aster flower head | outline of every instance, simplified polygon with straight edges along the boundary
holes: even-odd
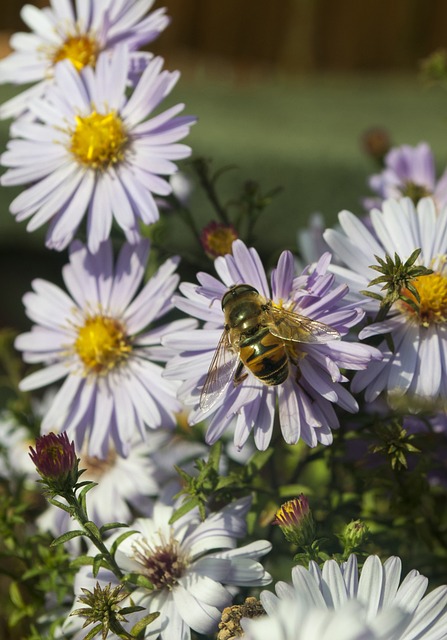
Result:
[[[402,562],[399,557],[391,557],[382,564],[378,556],[368,556],[359,575],[356,556],[352,554],[346,563],[340,565],[334,560],[325,561],[322,569],[312,560],[308,569],[298,565],[292,569],[292,586],[282,581],[275,585],[276,594],[265,591],[259,596],[270,621],[265,621],[265,628],[277,626],[286,630],[281,634],[267,636],[288,640],[294,638],[340,640],[351,636],[341,635],[340,623],[344,632],[351,630],[353,639],[414,640],[425,638],[440,640],[446,638],[447,606],[447,585],[439,587],[424,597],[428,584],[428,579],[416,570],[410,571],[401,583]],[[289,622],[282,617],[285,610],[291,613],[293,622]],[[313,635],[311,620],[320,630],[321,635]],[[326,624],[333,624],[333,635],[326,632]],[[256,629],[256,634],[247,636],[252,640],[260,639]],[[292,613],[296,606],[304,619]],[[353,626],[345,621],[353,616]],[[299,632],[309,628],[310,634]],[[367,632],[364,636],[356,630]],[[290,635],[294,627],[296,635]]]
[[[169,23],[164,7],[148,14],[155,0],[109,0],[105,2],[101,0],[50,0],[50,6],[41,9],[33,5],[27,4],[21,9],[21,17],[32,33],[17,33],[13,35],[10,42],[13,52],[0,62],[0,82],[10,82],[16,84],[38,83],[0,107],[0,117],[9,117],[18,115],[29,107],[30,98],[34,99],[41,97],[53,80],[56,65],[63,60],[70,60],[78,72],[86,66],[95,67],[99,55],[103,52],[111,53],[119,44],[125,44],[132,52],[132,61],[137,62],[141,55],[136,49],[154,40]]]
[[[398,199],[405,197],[411,198],[415,204],[423,197],[432,196],[438,208],[442,208],[447,202],[447,169],[441,178],[437,181],[434,155],[428,144],[420,143],[414,147],[407,145],[392,148],[386,155],[384,159],[385,166],[382,172],[371,176],[369,180],[369,186],[377,194],[378,198],[365,199],[365,206],[369,209],[379,206],[383,200],[391,198]]]
[[[135,295],[143,277],[149,250],[149,242],[143,241],[138,246],[124,245],[114,267],[111,242],[103,243],[95,255],[78,241],[71,246],[69,263],[63,268],[63,277],[69,294],[50,282],[38,279],[33,282],[33,291],[23,296],[27,314],[35,323],[30,332],[18,336],[15,343],[27,363],[42,363],[43,368],[27,376],[21,383],[22,390],[30,390],[65,379],[42,421],[42,431],[65,431],[75,442],[76,449],[80,452],[85,436],[89,437],[88,455],[105,458],[111,441],[119,455],[126,456],[135,432],[144,440],[146,428],[172,427],[176,424],[174,414],[182,407],[175,397],[175,386],[162,377],[162,367],[158,362],[166,360],[167,350],[159,345],[163,332],[185,325],[182,321],[150,328],[150,323],[159,319],[172,307],[170,299],[178,281],[175,272],[177,261],[174,257],[165,262],[139,293]]]
[[[174,300],[177,308],[206,322],[203,329],[166,336],[165,344],[182,353],[168,362],[165,374],[168,378],[184,380],[178,395],[185,404],[197,406],[188,417],[191,425],[206,418],[210,419],[206,438],[209,445],[218,440],[227,428],[235,421],[234,443],[240,449],[253,431],[256,445],[259,449],[267,448],[271,439],[277,399],[282,433],[287,442],[293,444],[302,439],[310,446],[332,443],[332,429],[339,427],[333,403],[351,412],[357,411],[357,403],[341,384],[347,380],[339,368],[360,369],[366,368],[372,359],[381,356],[377,350],[351,342],[339,341],[339,337],[344,335],[363,317],[363,312],[358,306],[346,305],[343,300],[347,292],[346,285],[333,287],[334,277],[326,271],[330,261],[330,254],[324,254],[313,271],[307,268],[300,277],[294,277],[294,261],[290,252],[283,252],[271,277],[271,292],[261,260],[255,250],[247,248],[242,241],[236,240],[232,247],[232,254],[215,259],[215,268],[221,280],[204,273],[198,274],[199,285],[184,283],[179,287],[184,297],[176,296]],[[315,330],[320,339],[307,336],[307,342],[290,342],[286,358],[282,359],[284,380],[279,384],[265,384],[247,366],[235,385],[233,374],[238,365],[238,350],[227,349],[232,363],[227,360],[219,370],[219,379],[228,383],[221,386],[216,402],[203,406],[201,399],[208,370],[220,341],[225,339],[222,299],[233,286],[241,283],[256,291],[278,309],[292,310],[315,322]],[[280,350],[285,344],[279,338]]]
[[[176,116],[185,107],[181,103],[149,118],[152,112],[171,91],[179,76],[178,72],[162,71],[163,59],[155,58],[150,61],[129,98],[125,94],[129,67],[129,51],[121,45],[111,55],[103,54],[97,60],[96,68],[86,67],[79,73],[70,61],[63,61],[56,67],[54,82],[44,99],[36,99],[29,105],[36,121],[16,121],[11,128],[12,138],[5,153],[1,157],[1,163],[10,169],[2,176],[2,185],[30,185],[9,206],[17,221],[29,220],[27,230],[33,231],[50,221],[46,242],[49,249],[64,250],[72,240],[85,216],[89,249],[94,252],[109,237],[113,220],[121,228],[129,242],[136,243],[140,238],[139,223],[150,224],[158,220],[159,212],[154,196],[166,196],[173,191],[169,181],[160,176],[173,174],[176,170],[174,161],[189,156],[191,148],[177,142],[187,135],[195,118]]]
[[[431,269],[433,273],[415,278],[411,283],[418,293],[419,301],[410,290],[402,290],[403,298],[393,304],[386,319],[369,325],[358,335],[362,339],[372,336],[390,334],[394,350],[385,339],[380,346],[384,358],[371,364],[367,371],[360,372],[354,377],[352,389],[356,392],[366,389],[365,399],[370,402],[377,398],[382,391],[387,391],[389,398],[396,402],[405,396],[405,403],[412,402],[415,406],[445,404],[447,396],[446,376],[447,350],[447,208],[438,213],[433,199],[424,198],[415,206],[409,198],[398,201],[386,200],[381,210],[371,211],[372,233],[351,212],[343,211],[338,215],[342,231],[327,230],[324,235],[326,241],[347,267],[332,266],[332,270],[340,280],[349,284],[351,298],[359,300],[376,273],[371,267],[380,259],[397,254],[403,264],[418,249],[422,249],[416,264]],[[379,303],[368,298],[367,310],[376,316]],[[380,294],[379,285],[373,285],[369,291]]]
[[[202,634],[208,634],[216,630],[221,617],[221,611],[232,602],[234,586],[260,586],[268,584],[272,578],[257,560],[271,550],[271,544],[263,539],[237,548],[237,540],[245,535],[246,529],[245,517],[250,506],[250,499],[243,498],[228,505],[220,511],[210,514],[201,522],[196,508],[170,525],[169,522],[179,504],[169,505],[162,501],[155,502],[151,518],[137,519],[132,526],[134,533],[120,543],[115,558],[121,570],[138,575],[152,583],[153,588],[138,587],[132,594],[132,600],[136,605],[145,607],[148,613],[159,611],[160,615],[146,630],[146,637],[160,637],[164,640],[190,640],[192,630]],[[89,570],[82,570],[75,581],[75,591],[90,587],[96,579],[101,585],[117,582],[111,572],[101,571],[95,580]]]

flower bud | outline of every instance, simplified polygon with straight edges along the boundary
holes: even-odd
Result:
[[[57,493],[62,493],[68,489],[73,488],[77,481],[79,476],[78,471],[78,461],[75,450],[74,442],[69,442],[66,432],[59,434],[50,433],[36,438],[36,449],[30,448],[30,456],[45,484],[53,491]]]
[[[311,545],[315,537],[315,525],[307,498],[302,494],[297,498],[290,500],[282,505],[276,513],[275,519],[272,524],[279,525],[287,541],[300,546],[306,546]]]
[[[354,550],[359,548],[366,540],[369,534],[369,530],[366,524],[359,520],[354,520],[346,525],[344,530],[340,537],[344,547],[345,556],[349,554]]]

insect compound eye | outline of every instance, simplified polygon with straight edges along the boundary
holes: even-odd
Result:
[[[258,294],[258,291],[252,286],[248,284],[238,284],[240,285],[235,285],[228,290],[224,295],[222,299],[222,308],[223,310],[229,301],[248,293],[253,293]]]

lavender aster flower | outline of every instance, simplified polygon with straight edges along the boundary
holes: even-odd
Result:
[[[125,94],[129,65],[129,51],[121,45],[111,55],[103,54],[98,58],[95,70],[87,66],[79,73],[70,61],[63,61],[56,67],[54,83],[44,99],[35,99],[29,107],[37,122],[17,121],[11,127],[13,138],[8,144],[8,149],[1,157],[1,163],[10,169],[1,178],[2,185],[30,185],[11,203],[10,210],[18,221],[29,220],[27,228],[31,232],[51,221],[47,236],[47,247],[62,250],[71,242],[86,213],[88,246],[94,253],[109,236],[113,219],[121,227],[128,241],[134,243],[139,239],[139,220],[148,225],[158,220],[159,212],[154,196],[167,196],[172,190],[170,182],[159,176],[173,174],[177,168],[173,161],[189,156],[190,148],[177,142],[187,135],[195,118],[176,116],[185,105],[179,104],[149,119],[150,114],[170,92],[179,77],[178,72],[161,71],[162,58],[151,59],[129,99]]]
[[[175,386],[162,377],[162,366],[153,362],[166,360],[167,350],[159,345],[161,334],[179,327],[177,321],[151,330],[150,323],[162,317],[172,306],[170,299],[178,281],[174,271],[178,261],[173,258],[165,262],[134,299],[135,294],[143,276],[149,249],[148,243],[144,241],[137,246],[123,245],[114,269],[111,243],[103,243],[96,254],[91,254],[79,241],[72,244],[70,251],[70,260],[63,270],[63,277],[70,295],[49,282],[37,279],[33,282],[34,291],[23,296],[27,314],[36,323],[29,332],[16,338],[16,347],[22,351],[25,362],[42,363],[44,368],[26,377],[21,384],[22,390],[31,390],[66,378],[42,422],[42,431],[66,431],[80,452],[85,436],[89,435],[89,455],[105,458],[111,439],[119,455],[127,456],[135,428],[142,440],[145,436],[145,427],[173,427],[175,423],[174,413],[182,408],[175,396]]]
[[[209,444],[215,443],[236,418],[234,441],[238,449],[243,446],[252,430],[256,446],[260,449],[267,448],[271,440],[277,400],[282,433],[287,442],[293,444],[302,439],[311,447],[318,443],[331,444],[332,430],[339,426],[333,403],[350,412],[356,412],[359,406],[342,384],[346,379],[339,368],[365,369],[374,357],[381,357],[377,350],[356,343],[335,340],[336,335],[344,336],[364,315],[358,306],[346,305],[343,300],[347,292],[346,285],[333,287],[334,277],[326,272],[331,258],[327,253],[320,259],[313,271],[306,269],[301,276],[294,278],[294,261],[291,253],[283,252],[272,275],[270,291],[265,272],[257,252],[246,247],[241,240],[233,242],[233,255],[216,258],[215,267],[221,281],[205,273],[198,273],[199,285],[185,283],[179,288],[185,297],[174,297],[177,308],[206,322],[205,328],[166,336],[165,344],[182,352],[168,363],[165,375],[171,379],[183,379],[178,395],[185,404],[197,406],[189,416],[190,425],[210,417],[206,439]],[[207,411],[197,407],[208,369],[223,331],[224,319],[221,303],[222,297],[231,286],[241,283],[249,284],[267,299],[272,299],[275,304],[330,326],[332,330],[326,343],[291,343],[287,377],[283,383],[271,386],[263,383],[248,370],[238,385],[230,379],[220,402]]]
[[[196,510],[191,511],[170,525],[169,521],[174,512],[174,506],[159,501],[154,506],[151,518],[139,518],[131,525],[135,532],[119,545],[115,558],[120,568],[125,572],[140,574],[152,582],[154,589],[137,588],[132,595],[133,602],[148,609],[140,613],[139,617],[159,610],[160,616],[146,628],[146,637],[159,637],[163,640],[190,640],[192,630],[202,634],[208,634],[217,629],[222,609],[232,602],[232,586],[260,586],[268,584],[272,578],[257,560],[271,549],[271,543],[261,540],[236,548],[237,540],[246,534],[245,517],[251,502],[245,498],[232,503],[201,521]],[[94,579],[89,568],[80,572],[75,580],[75,592],[80,592],[81,587],[88,588],[93,587],[97,581],[102,585],[117,582],[111,571],[102,570]]]
[[[423,598],[428,585],[428,579],[415,570],[409,572],[400,584],[402,564],[398,557],[392,557],[382,564],[378,556],[368,556],[359,575],[355,554],[351,555],[346,563],[339,566],[335,560],[326,561],[321,571],[316,562],[310,561],[308,570],[301,566],[295,566],[292,570],[293,586],[279,581],[275,586],[276,595],[265,591],[260,594],[261,601],[269,617],[276,621],[284,606],[299,605],[312,614],[315,620],[325,620],[329,622],[339,620],[346,611],[356,612],[357,623],[365,625],[368,631],[366,638],[390,640],[445,640],[447,617],[447,585],[439,587]],[[333,635],[310,636],[310,638],[326,638],[336,640],[347,637],[338,633]],[[277,636],[283,639],[309,637],[298,633],[294,636],[289,635]],[[352,638],[363,639],[364,636],[353,633]],[[258,640],[257,633],[249,636],[250,640]],[[350,628],[345,622],[343,626],[344,631]],[[401,616],[396,609],[401,611]]]
[[[9,41],[14,52],[0,61],[0,82],[10,82],[15,84],[38,83],[31,88],[4,104],[0,108],[0,118],[16,116],[28,108],[30,101],[42,96],[46,89],[51,84],[56,64],[63,60],[70,60],[78,71],[87,66],[95,67],[100,52],[111,52],[119,44],[125,44],[132,51],[154,40],[169,23],[169,19],[165,14],[165,9],[161,8],[147,15],[155,0],[74,0],[50,0],[50,7],[41,8],[28,4],[21,9],[21,17],[33,33],[15,33]],[[137,62],[141,54],[134,52],[131,59]]]
[[[371,324],[360,332],[360,339],[390,333],[395,348],[392,352],[384,339],[380,347],[384,356],[382,360],[371,363],[367,370],[357,373],[353,381],[352,389],[356,392],[366,389],[365,399],[371,403],[384,389],[395,400],[404,396],[406,404],[412,397],[414,404],[445,404],[447,393],[447,209],[437,213],[434,201],[428,197],[420,200],[416,207],[410,199],[406,198],[399,201],[389,200],[384,202],[382,211],[372,210],[371,215],[372,233],[349,211],[340,212],[339,219],[343,231],[327,230],[324,235],[326,241],[348,268],[333,266],[332,270],[341,280],[349,285],[351,295],[357,300],[364,298],[360,291],[368,289],[368,283],[378,274],[369,267],[377,263],[375,256],[383,259],[387,255],[393,257],[396,252],[403,262],[417,249],[422,249],[417,263],[434,270],[434,274],[417,277],[412,283],[421,298],[411,306],[400,300],[394,304],[388,316],[384,321]],[[379,302],[370,300],[366,306],[373,314],[377,314]],[[380,294],[380,285],[373,285],[370,290]]]
[[[380,206],[382,201],[389,198],[399,199],[406,196],[411,198],[415,204],[424,196],[433,196],[438,208],[442,208],[447,202],[447,169],[437,182],[436,177],[436,171],[433,153],[428,144],[421,143],[414,147],[408,145],[392,148],[385,157],[385,167],[383,171],[370,177],[369,186],[380,198],[365,199],[365,206],[369,209]]]

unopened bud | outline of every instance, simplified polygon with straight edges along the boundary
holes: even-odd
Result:
[[[283,504],[276,514],[275,519],[272,524],[279,525],[286,539],[290,542],[300,546],[306,546],[311,545],[315,537],[315,525],[307,498],[302,494],[297,498],[293,499]]]

